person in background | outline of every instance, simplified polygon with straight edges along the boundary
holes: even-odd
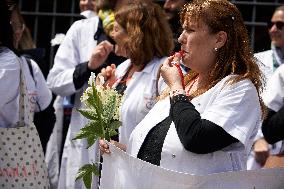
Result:
[[[171,29],[173,33],[174,40],[174,44],[175,46],[173,51],[175,52],[179,52],[180,50],[180,43],[178,42],[178,38],[180,35],[182,31],[182,28],[179,17],[179,13],[183,6],[186,6],[184,5],[192,0],[165,0],[163,6],[163,8],[166,14],[167,19],[171,27]],[[182,64],[181,65],[185,73],[189,71],[189,68],[188,68]]]
[[[18,114],[19,110],[19,102],[18,98],[19,94],[20,72],[20,66],[19,61],[17,55],[13,51],[14,47],[13,46],[13,32],[12,27],[10,23],[10,18],[11,14],[8,10],[8,6],[5,1],[0,1],[0,61],[0,98],[1,96],[0,105],[0,127],[7,128],[12,126],[20,119]]]
[[[56,112],[56,123],[52,138],[49,142],[46,157],[48,164],[49,173],[51,180],[51,188],[68,189],[77,189],[84,188],[83,181],[75,181],[75,177],[80,167],[89,162],[97,162],[99,157],[96,145],[92,148],[86,149],[86,141],[73,141],[75,134],[86,124],[87,120],[78,112],[74,109],[81,107],[81,103],[80,98],[87,84],[91,72],[100,73],[102,67],[112,64],[118,65],[125,60],[125,58],[117,56],[112,52],[105,60],[103,65],[95,67],[91,65],[93,52],[96,46],[102,43],[105,44],[103,41],[108,39],[108,35],[104,32],[104,28],[100,26],[100,20],[97,15],[86,19],[82,19],[72,24],[56,53],[53,66],[49,73],[47,80],[49,88],[58,96],[55,101],[54,105]],[[62,109],[67,106],[70,107],[70,112],[69,121],[63,121],[63,113]],[[93,179],[93,186],[97,187],[97,179]],[[118,2],[113,5],[118,7]],[[117,7],[111,7],[114,9]]]
[[[264,138],[268,143],[272,145],[278,142],[282,142],[278,152],[275,153],[278,154],[283,154],[284,152],[284,127],[283,129],[284,121],[284,94],[283,96],[284,90],[283,91],[284,81],[284,65],[281,65],[273,74],[270,79],[268,84],[267,89],[263,95],[265,104],[267,105],[268,109],[268,115],[264,121],[263,122],[262,127],[262,131]]]
[[[128,59],[117,67],[113,66],[110,66],[102,70],[102,74],[107,82],[121,94],[124,94],[125,97],[121,107],[121,120],[122,124],[119,130],[119,142],[126,143],[129,139],[131,133],[134,128],[145,116],[154,105],[156,102],[157,93],[159,94],[163,88],[163,82],[157,77],[160,67],[166,56],[170,54],[173,48],[173,42],[170,27],[160,6],[151,2],[137,2],[135,3],[130,3],[124,6],[115,13],[115,21],[113,30],[111,34],[117,45],[115,47],[115,53],[122,56],[128,57]]]
[[[32,39],[29,31],[20,12],[18,5],[13,5],[11,9],[12,12],[11,17],[11,23],[13,30],[14,42],[14,46],[21,58],[23,62],[28,65],[29,70],[32,77],[39,91],[40,91],[43,84],[47,89],[46,82],[40,76],[43,75],[42,70],[45,70],[45,72],[48,72],[48,66],[44,65],[44,57],[40,49],[36,48],[35,44]],[[46,146],[53,129],[55,122],[55,114],[53,106],[53,100],[51,100],[46,108],[38,105],[38,111],[34,115],[34,123],[37,129],[42,145],[44,154],[46,150]],[[51,91],[48,88],[49,92],[46,95],[51,95]],[[39,67],[36,61],[40,61],[40,65]],[[46,66],[46,69],[42,68]],[[42,91],[45,92],[45,90]]]
[[[165,10],[166,15],[171,27],[172,31],[174,35],[174,42],[175,46],[174,51],[176,52],[180,50],[180,45],[178,42],[178,38],[180,35],[182,31],[182,28],[179,17],[179,13],[182,7],[188,2],[190,2],[190,0],[165,0],[163,6],[164,12]]]
[[[97,9],[96,4],[96,0],[79,0],[79,2],[80,14],[85,18],[89,18],[95,16],[97,11],[95,10]]]
[[[278,69],[278,67],[284,63],[284,5],[276,8],[272,16],[270,21],[268,23],[268,31],[271,41],[271,49],[259,53],[255,53],[255,57],[258,59],[261,69],[265,75],[267,87],[264,89],[264,93],[269,93],[270,91],[272,82],[270,82],[271,77],[273,73]],[[269,145],[264,138],[260,128],[255,140],[253,147],[253,150],[249,157],[247,165],[249,170],[261,168],[264,164],[269,154],[278,154],[281,147],[282,141],[272,144],[274,145]],[[266,99],[270,95],[263,96],[264,102],[268,102],[270,100]],[[270,109],[269,104],[265,104],[269,107]]]
[[[33,61],[31,61],[31,68],[34,73],[34,79],[31,74],[29,67],[24,58],[18,57],[16,49],[15,36],[16,30],[22,30],[22,24],[16,21],[13,17],[13,7],[18,5],[11,4],[9,8],[10,12],[8,15],[4,12],[1,16],[1,37],[0,41],[1,49],[1,60],[0,58],[1,66],[1,80],[0,78],[2,88],[1,93],[1,98],[3,98],[1,105],[1,113],[0,111],[1,118],[0,125],[3,127],[10,127],[14,125],[19,119],[18,115],[19,111],[19,100],[18,96],[19,88],[19,75],[20,67],[26,81],[28,97],[31,107],[31,112],[36,112],[42,110],[46,108],[50,102],[52,97],[51,92],[47,86],[43,75],[36,63]],[[0,6],[5,6],[5,2]],[[7,17],[9,20],[7,21]],[[8,22],[9,24],[5,23]]]
[[[161,74],[168,87],[161,98],[139,124],[134,129],[126,146],[127,151],[130,155],[164,168],[180,172],[200,175],[230,171],[246,170],[246,158],[252,146],[252,140],[262,122],[262,118],[265,114],[265,108],[259,94],[262,84],[262,77],[258,66],[251,52],[247,31],[240,12],[233,4],[226,0],[193,0],[182,9],[180,15],[183,31],[178,40],[181,44],[181,49],[184,53],[182,60],[185,65],[189,67],[190,71],[185,79],[185,88],[183,87],[182,78],[176,66],[172,66],[173,56],[169,57],[163,64],[161,68]],[[110,153],[107,145],[101,145],[101,151]]]

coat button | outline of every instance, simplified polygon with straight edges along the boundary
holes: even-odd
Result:
[[[172,158],[175,158],[177,156],[174,154],[172,154]]]

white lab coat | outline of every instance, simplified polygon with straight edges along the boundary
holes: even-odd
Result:
[[[200,114],[202,119],[208,120],[222,127],[229,134],[240,141],[216,152],[205,154],[197,154],[187,151],[183,146],[179,139],[173,121],[171,124],[163,145],[161,156],[160,166],[164,168],[180,172],[201,175],[227,171],[246,170],[246,159],[252,145],[253,139],[261,122],[261,110],[256,89],[250,81],[245,80],[229,85],[225,82],[233,76],[227,76],[213,87],[203,94],[195,98],[191,101]],[[170,106],[170,101],[168,97],[165,100],[159,101],[133,131],[127,146],[127,152],[136,157],[143,142],[150,130],[167,117],[169,116]]]
[[[20,62],[21,64],[22,72],[26,81],[28,96],[29,101],[33,112],[37,112],[44,109],[48,106],[51,101],[52,96],[51,92],[48,88],[44,77],[38,65],[31,59],[31,65],[33,70],[34,78],[31,75],[26,59],[22,57],[18,58],[13,52],[6,48],[2,48],[5,49],[1,54],[0,61],[0,94],[1,98],[0,107],[0,127],[9,127],[16,123],[19,119],[19,92],[20,70]]]
[[[264,89],[262,94],[261,95],[265,104],[265,106],[267,101],[266,98],[270,96],[264,95],[264,94],[268,92],[269,92],[270,89],[268,89],[271,82],[270,80],[272,75],[275,70],[273,63],[273,51],[271,50],[260,52],[253,55],[257,58],[259,67],[262,72],[263,73],[266,85],[264,85]],[[261,168],[261,167],[255,160],[255,156],[253,151],[252,150],[249,156],[247,164],[247,168],[248,170],[252,170]],[[281,147],[282,142],[279,142],[274,145],[275,146],[269,145],[270,153],[273,154],[278,154]],[[256,138],[253,140],[255,141],[261,138],[263,138],[263,135],[260,127],[257,134]]]
[[[273,74],[268,82],[267,90],[264,92],[263,96],[264,102],[267,106],[269,108],[276,112],[280,110],[283,107],[284,103],[284,65],[282,65],[277,68],[277,69]],[[283,146],[282,148],[283,143],[283,139],[282,141],[278,142],[277,148],[277,152],[275,148],[273,152],[278,154],[283,152],[284,150]]]
[[[158,84],[158,89],[157,86],[157,74],[161,65],[166,58],[155,58],[149,62],[143,70],[139,72],[135,72],[132,76],[132,78],[127,87],[124,93],[124,100],[121,109],[121,117],[122,125],[119,129],[119,141],[125,145],[128,141],[131,133],[135,126],[141,121],[154,105],[156,102],[156,92],[161,95],[161,92],[166,86],[161,77]],[[117,80],[113,87],[116,87],[129,68],[131,64],[129,59],[117,66],[116,75]]]
[[[56,189],[58,183],[58,188],[63,189],[78,189],[85,188],[83,182],[79,181],[75,182],[75,177],[78,170],[84,164],[91,162],[98,162],[97,145],[96,145],[86,150],[86,140],[72,140],[79,131],[88,121],[79,113],[74,109],[82,106],[80,99],[82,93],[86,86],[76,92],[73,82],[73,75],[76,65],[87,61],[90,59],[92,50],[94,49],[98,42],[94,40],[94,35],[97,30],[99,19],[97,16],[77,21],[70,27],[63,42],[60,46],[56,54],[53,68],[50,71],[47,81],[50,88],[55,94],[59,95],[55,101],[54,106],[56,110],[57,117],[57,121],[52,136],[48,144],[46,155],[46,160],[48,164],[49,174],[51,178],[51,187]],[[63,121],[62,119],[63,97],[75,94],[75,98],[74,107],[63,151],[62,160],[60,171],[60,176],[58,181],[59,167],[59,154],[61,138],[57,138],[57,133],[62,131],[62,125]],[[94,179],[94,185],[96,185],[96,179]]]

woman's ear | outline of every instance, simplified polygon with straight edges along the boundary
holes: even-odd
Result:
[[[219,48],[223,47],[227,40],[227,33],[223,31],[219,31],[216,35],[216,48],[221,49]]]

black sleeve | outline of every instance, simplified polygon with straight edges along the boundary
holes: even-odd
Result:
[[[268,113],[267,117],[263,122],[262,127],[262,131],[265,139],[268,143],[273,144],[284,139],[284,107],[283,107],[277,112],[276,112],[270,109],[268,109]]]
[[[170,115],[172,119],[175,124],[176,130],[181,142],[186,149],[194,153],[200,154],[204,154],[209,153],[220,150],[230,145],[230,144],[238,142],[238,140],[229,134],[221,127],[210,121],[201,118],[199,112],[195,108],[193,104],[189,101],[187,96],[183,95],[175,95],[171,100],[171,104]]]
[[[88,67],[88,62],[83,62],[85,63],[78,64],[75,68],[75,70],[73,74],[73,82],[76,90],[80,89],[84,84],[86,82],[87,82],[91,74],[91,72],[93,72],[97,75],[99,72],[100,74],[101,69],[108,65],[104,64],[100,66],[96,69],[94,70],[90,70]]]

